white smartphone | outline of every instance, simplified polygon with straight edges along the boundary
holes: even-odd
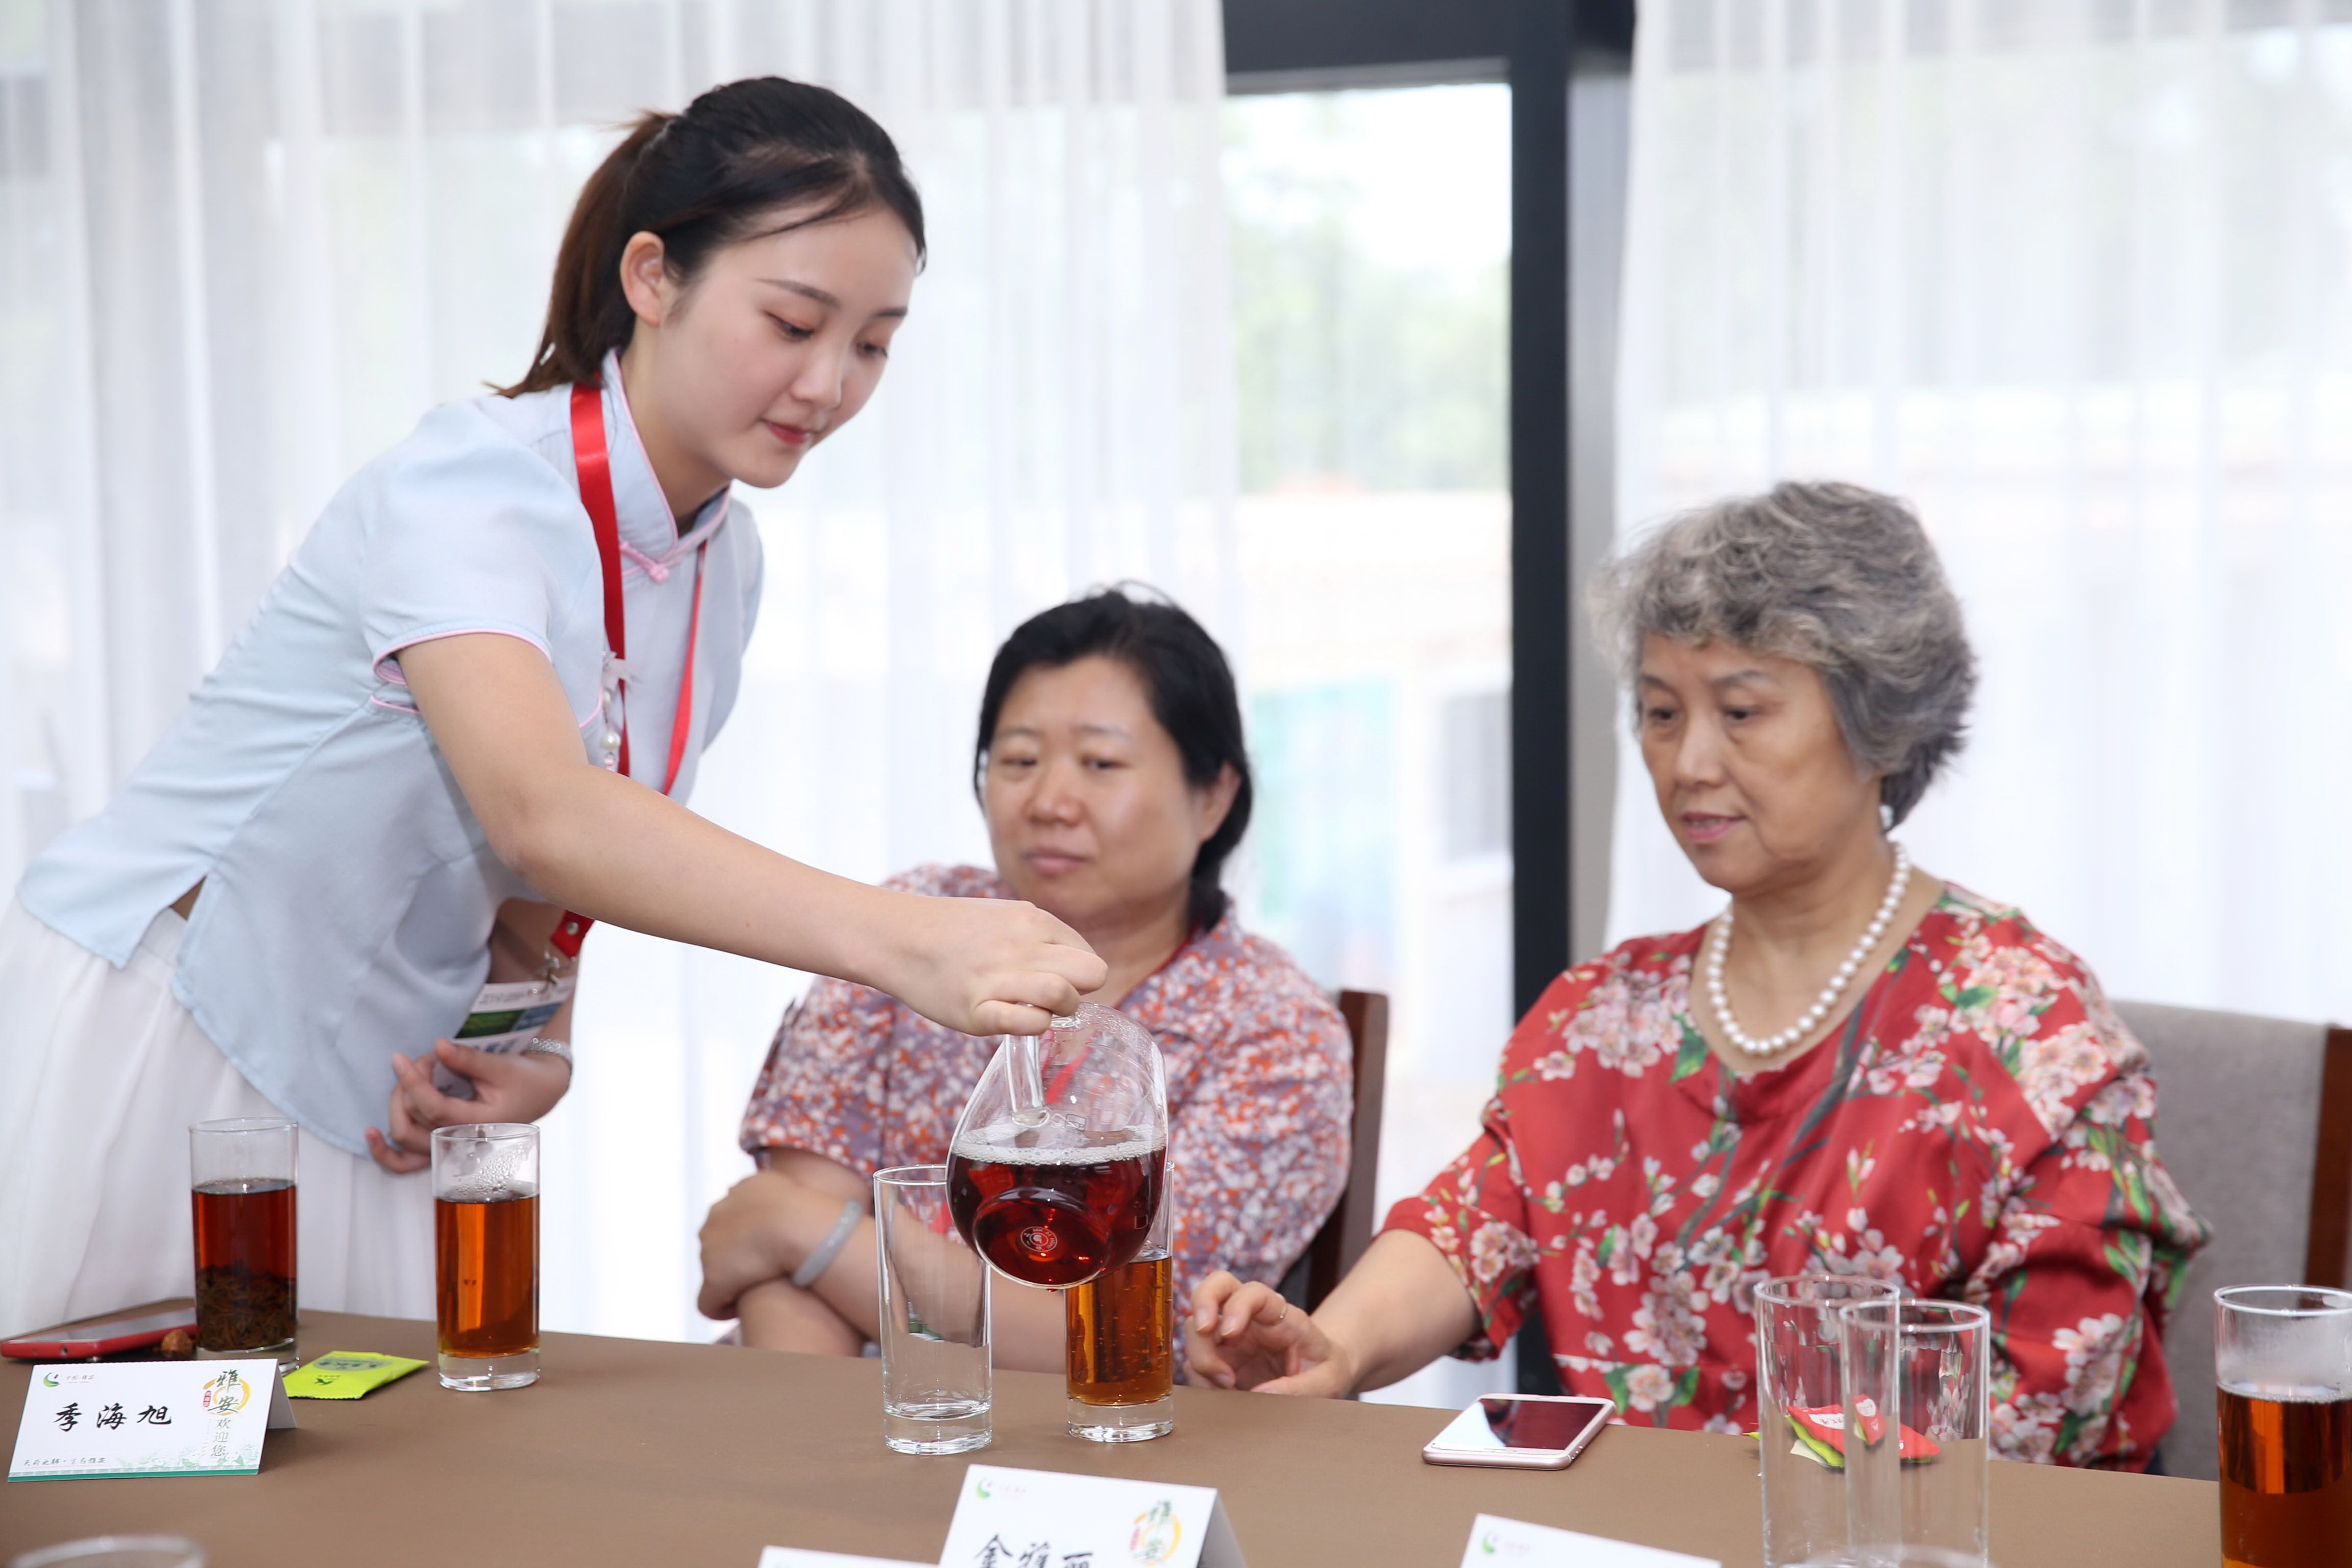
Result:
[[[1616,1407],[1610,1399],[1588,1396],[1497,1394],[1484,1396],[1463,1411],[1423,1449],[1424,1461],[1438,1464],[1559,1469],[1568,1468],[1607,1423]]]

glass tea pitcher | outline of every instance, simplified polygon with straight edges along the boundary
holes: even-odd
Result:
[[[1150,1231],[1164,1196],[1168,1125],[1162,1060],[1148,1031],[1115,1009],[1085,1003],[1074,1018],[1055,1017],[1044,1036],[1004,1037],[961,1114],[949,1159],[950,1208],[959,1233],[998,1271],[1023,1283],[1058,1289],[1080,1284],[1134,1258]]]

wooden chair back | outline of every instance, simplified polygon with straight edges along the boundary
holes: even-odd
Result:
[[[1283,1281],[1282,1294],[1305,1310],[1314,1310],[1363,1253],[1373,1232],[1389,1025],[1389,999],[1384,993],[1340,990],[1335,999],[1349,1033],[1353,1069],[1353,1099],[1349,1177],[1340,1200]]]
[[[2352,1289],[2352,1027],[2330,1026],[2326,1045],[2304,1283]]]
[[[2147,1047],[2159,1092],[2155,1148],[2189,1203],[2213,1228],[2213,1239],[2190,1263],[2165,1333],[2165,1352],[2179,1415],[2159,1447],[2159,1464],[2168,1475],[2212,1480],[2216,1475],[2217,1449],[2212,1292],[2219,1287],[2302,1282],[2344,1288],[2352,1249],[2352,1029],[2231,1013],[2118,1001],[2116,1012]]]

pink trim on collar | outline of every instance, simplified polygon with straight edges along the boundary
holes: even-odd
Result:
[[[619,544],[620,553],[637,565],[656,584],[666,582],[669,573],[670,562],[651,557],[623,540]]]
[[[690,530],[677,535],[671,546],[659,557],[646,553],[623,538],[619,545],[621,554],[656,584],[662,584],[683,556],[697,549],[724,522],[731,508],[731,487],[720,491],[715,506],[706,506],[706,520]],[[628,437],[650,468],[649,458],[646,458],[620,372],[617,351],[608,350],[603,367],[604,383],[611,390]]]

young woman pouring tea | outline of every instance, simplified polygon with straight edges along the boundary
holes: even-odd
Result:
[[[1060,920],[1019,901],[914,897],[833,878],[726,832],[685,807],[699,755],[730,710],[760,592],[759,535],[729,504],[732,482],[773,488],[872,396],[924,253],[921,205],[889,138],[869,117],[825,89],[768,78],[713,89],[679,115],[647,114],[586,184],[562,243],[544,336],[527,376],[497,395],[439,408],[336,495],[193,703],[104,811],[64,835],[26,870],[0,932],[0,1329],[184,1292],[191,1271],[185,1127],[203,1119],[280,1114],[300,1123],[300,1281],[305,1305],[421,1316],[430,1312],[430,1202],[418,1171],[434,1126],[541,1117],[570,1086],[568,970],[594,920],[872,985],[954,1030],[1033,1033],[1106,980],[1106,967]],[[504,1055],[467,1047],[527,983],[535,1036]]]

